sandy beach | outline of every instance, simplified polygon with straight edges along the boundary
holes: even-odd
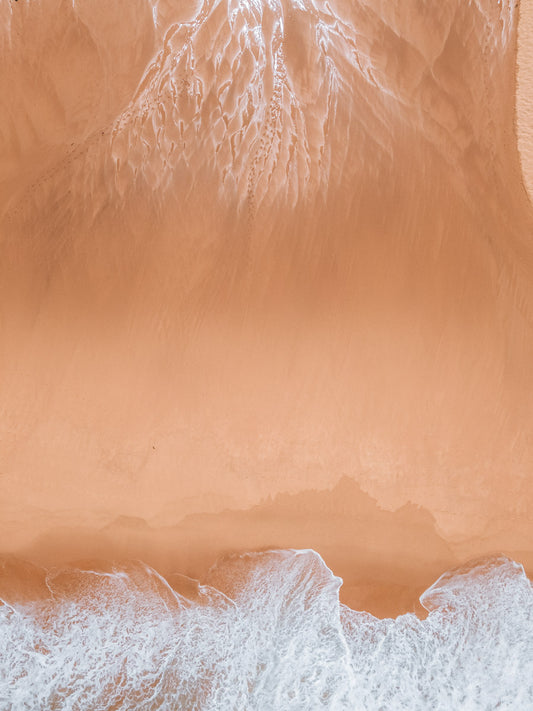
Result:
[[[532,571],[533,353],[533,212],[525,187],[533,185],[530,97],[533,73],[531,4],[501,2],[379,2],[179,3],[151,0],[5,2],[0,5],[0,94],[10,98],[0,107],[0,552],[48,565],[86,558],[141,559],[168,577],[175,573],[201,579],[220,554],[278,548],[314,548],[344,581],[341,600],[381,616],[417,609],[418,595],[444,571],[473,557],[503,552]],[[517,80],[517,35],[521,42]]]

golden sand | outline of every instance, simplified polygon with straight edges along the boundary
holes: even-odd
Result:
[[[0,550],[48,563],[89,556],[142,558],[162,571],[200,576],[221,552],[279,547],[315,548],[344,580],[348,602],[382,613],[412,608],[418,592],[449,566],[475,555],[504,551],[520,562],[531,564],[533,428],[533,216],[522,178],[516,126],[526,182],[532,180],[527,32],[521,35],[518,117],[515,113],[517,3],[480,1],[378,2],[280,2],[276,11],[261,3],[67,0],[4,2],[0,7],[0,107]]]

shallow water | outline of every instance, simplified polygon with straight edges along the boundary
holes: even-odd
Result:
[[[5,604],[0,609],[0,709],[121,709],[276,710],[293,709],[372,710],[529,709],[533,707],[533,594],[523,567],[504,557],[479,560],[442,576],[420,599],[429,613],[424,621],[413,614],[382,620],[339,604],[340,579],[333,575],[316,552],[285,550],[230,557],[211,568],[206,586],[176,575],[171,588],[156,572],[139,562],[91,570],[69,568],[40,571],[33,569],[33,581],[15,590],[16,565],[20,565],[19,580],[28,580],[29,566],[11,563],[11,593],[4,589]]]

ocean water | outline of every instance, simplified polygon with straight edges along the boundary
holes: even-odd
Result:
[[[394,619],[378,620],[368,613],[355,611],[339,603],[340,581],[314,551],[283,550],[235,556],[219,562],[209,573],[206,586],[177,575],[168,582],[140,561],[95,570],[68,568],[42,571],[21,565],[18,583],[16,565],[12,564],[11,585],[0,608],[0,707],[1,711],[46,710],[135,710],[270,711],[326,709],[355,711],[492,709],[533,710],[533,597],[530,583],[521,565],[503,557],[482,559],[443,575],[420,599],[429,613],[424,621],[409,613]]]

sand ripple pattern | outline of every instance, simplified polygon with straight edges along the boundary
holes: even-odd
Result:
[[[449,158],[457,159],[470,145],[488,140],[487,133],[495,134],[490,92],[498,90],[494,68],[495,58],[504,54],[513,25],[513,5],[480,1],[466,11],[456,2],[430,4],[425,12],[397,12],[388,7],[374,8],[375,3],[307,0],[204,0],[193,20],[171,24],[164,33],[162,45],[147,68],[133,100],[113,128],[111,150],[119,192],[125,193],[131,182],[141,176],[157,191],[171,186],[176,175],[185,176],[190,190],[213,174],[221,195],[255,211],[260,204],[280,200],[292,206],[337,184],[340,175],[367,168],[369,149],[375,164],[384,157],[394,158],[393,131],[399,125],[417,127]],[[464,66],[471,59],[463,46],[462,76],[453,76],[456,70],[445,65],[450,43],[466,37],[479,56],[471,65],[472,81],[464,76]],[[464,91],[458,91],[458,81],[465,83]]]
[[[393,2],[383,0],[201,0],[190,5],[159,0],[117,0],[115,4],[37,0],[29,4],[4,3],[0,8],[0,57],[6,68],[0,87],[12,100],[0,109],[0,149],[7,153],[3,173],[9,190],[25,190],[23,202],[45,207],[53,194],[61,194],[74,212],[84,200],[92,213],[133,193],[134,186],[153,189],[153,201],[163,204],[170,193],[181,202],[200,195],[255,213],[261,205],[306,205],[338,188],[352,192],[397,170],[405,145],[413,145],[412,153],[432,145],[457,174],[477,166],[481,181],[497,176],[507,111],[496,98],[511,81],[508,60],[517,14],[514,2],[439,0]],[[71,60],[68,68],[47,48],[62,37],[71,37]],[[34,167],[20,178],[15,169],[22,155]],[[115,27],[123,19],[123,46],[116,47]],[[39,67],[38,81],[31,72],[34,65]],[[20,41],[33,33],[36,41]],[[52,147],[58,158],[47,157]]]
[[[315,191],[326,185],[330,173],[331,155],[327,141],[336,112],[339,91],[351,66],[351,61],[340,61],[344,55],[350,58],[350,30],[329,12],[319,12],[315,5],[232,0],[206,0],[193,21],[169,26],[162,47],[147,70],[134,102],[117,123],[113,134],[112,154],[116,163],[118,186],[126,186],[137,171],[142,171],[154,188],[167,184],[176,170],[196,173],[214,169],[224,189],[243,198],[252,209],[268,195],[274,196],[282,189],[290,202],[294,203],[309,190]],[[302,57],[287,55],[286,38],[293,35],[293,42],[302,42],[306,54]]]

